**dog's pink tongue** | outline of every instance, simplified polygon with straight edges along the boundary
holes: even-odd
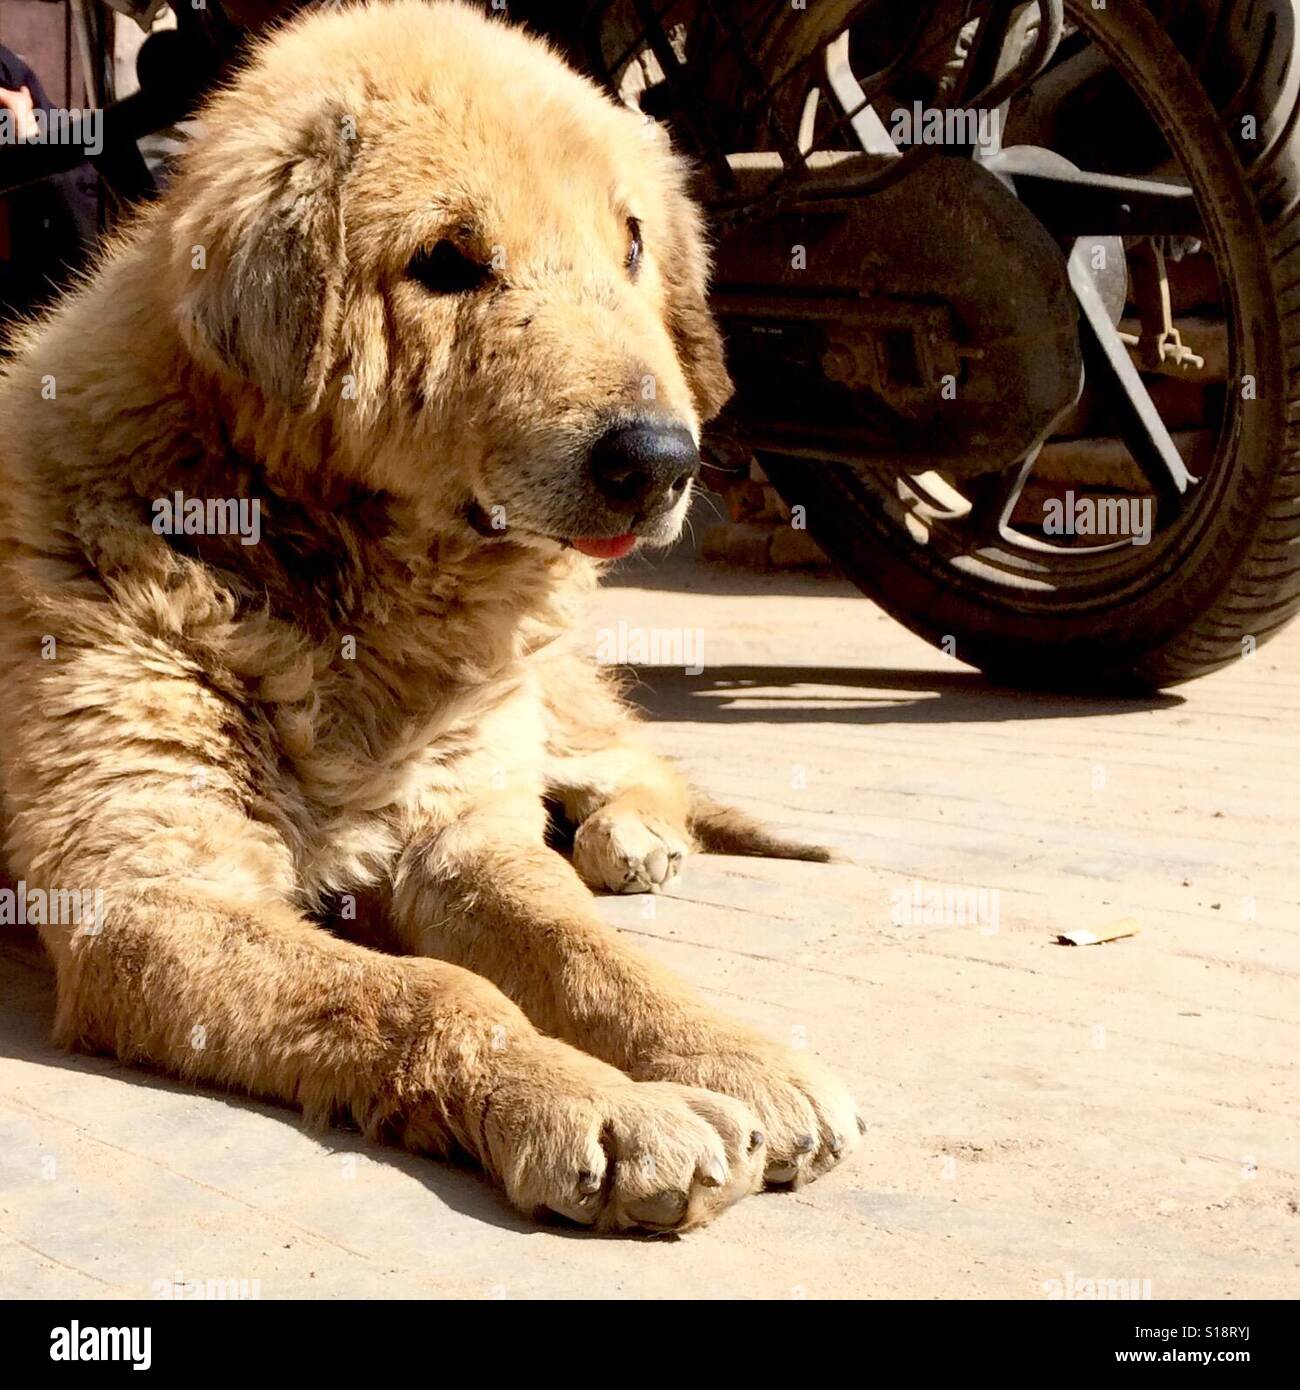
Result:
[[[587,556],[598,559],[618,559],[629,553],[635,546],[638,537],[632,533],[626,533],[622,535],[610,538],[594,537],[576,537],[571,540],[573,547]]]

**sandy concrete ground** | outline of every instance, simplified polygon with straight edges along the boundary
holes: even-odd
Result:
[[[855,856],[854,867],[696,859],[670,897],[603,900],[603,913],[725,1008],[834,1062],[859,1095],[872,1128],[852,1163],[798,1194],[753,1197],[709,1229],[681,1240],[603,1240],[524,1224],[471,1172],[372,1147],[350,1133],[307,1134],[285,1109],[193,1091],[100,1058],[64,1058],[47,1045],[52,982],[30,944],[12,937],[0,955],[0,1289],[2,1294],[153,1297],[161,1280],[246,1280],[262,1296],[807,1298],[874,1295],[1038,1298],[1094,1280],[1125,1280],[1159,1298],[1300,1294],[1300,1125],[1296,1074],[1300,929],[1296,858],[1300,756],[1300,626],[1234,669],[1152,701],[1103,703],[1002,693],[902,631],[841,582],[744,576],[632,561],[602,600],[592,641],[651,628],[702,632],[704,672],[642,669],[639,697],[657,720],[656,737],[714,790]],[[1138,916],[1139,937],[1079,950],[1052,943],[1055,932]],[[978,921],[926,912],[927,890],[967,890]]]

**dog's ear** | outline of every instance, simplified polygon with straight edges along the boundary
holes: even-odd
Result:
[[[673,195],[668,246],[662,263],[668,298],[667,317],[669,327],[702,424],[716,416],[732,395],[733,386],[726,368],[723,342],[707,301],[710,259],[699,210],[685,190]]]
[[[299,407],[315,405],[324,388],[336,345],[345,257],[342,191],[357,142],[351,121],[331,105],[317,103],[299,112],[296,119],[270,130],[263,123],[254,142],[249,131],[219,130],[197,150],[195,164],[177,186],[177,258],[186,262],[184,288],[180,296],[183,334],[193,351],[247,378],[267,394]]]

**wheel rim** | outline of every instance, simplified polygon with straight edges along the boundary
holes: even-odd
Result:
[[[892,540],[908,534],[916,560],[973,594],[1025,613],[1081,613],[1131,599],[1165,579],[1198,544],[1229,483],[1231,460],[1242,426],[1240,390],[1233,388],[1246,374],[1259,375],[1256,365],[1245,362],[1236,247],[1224,222],[1221,190],[1210,186],[1210,176],[1170,103],[1150,88],[1146,75],[1110,37],[1088,4],[1066,2],[1074,29],[1123,79],[1163,139],[1197,208],[1204,238],[1218,273],[1227,364],[1220,400],[1205,423],[1198,453],[1180,452],[1175,458],[1196,477],[1177,508],[1154,487],[1131,499],[1149,502],[1154,527],[1148,544],[1136,545],[1125,538],[1095,545],[1053,544],[1005,522],[1034,476],[1036,459],[1010,461],[1002,472],[963,482],[936,470],[915,474],[802,463],[801,467],[829,466],[844,486],[868,490],[879,518],[893,530]],[[1080,482],[1087,500],[1101,502],[1115,496]],[[1126,447],[1127,463],[1135,473],[1142,467]],[[1136,373],[1144,385],[1153,379],[1149,372]],[[1162,172],[1161,182],[1178,182]]]

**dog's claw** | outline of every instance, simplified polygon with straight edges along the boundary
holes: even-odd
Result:
[[[578,1176],[578,1188],[580,1193],[591,1194],[598,1192],[601,1186],[601,1181],[598,1175],[589,1170],[583,1170]]]
[[[715,1161],[702,1171],[700,1175],[700,1181],[703,1186],[716,1188],[722,1185],[726,1178],[725,1171],[721,1165]]]

